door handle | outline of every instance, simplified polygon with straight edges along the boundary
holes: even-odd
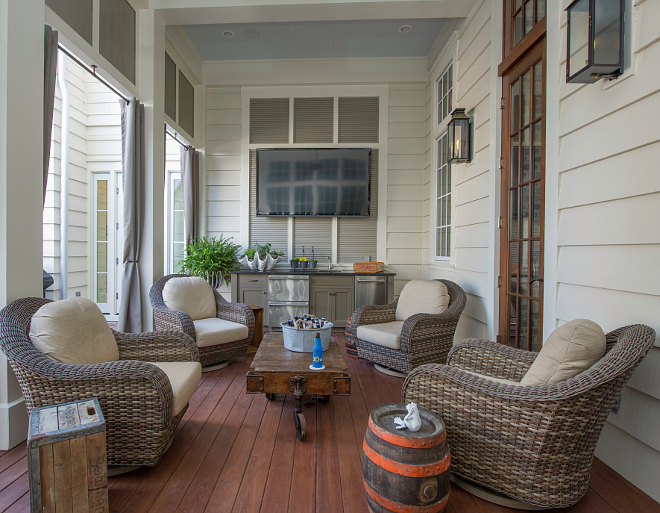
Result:
[[[260,280],[256,279],[250,279],[249,282],[257,282]]]
[[[385,280],[373,280],[361,279],[356,280],[360,283],[385,283]]]
[[[541,282],[545,281],[541,278],[537,278],[537,279],[532,280],[527,283],[530,284],[531,284],[535,282]]]

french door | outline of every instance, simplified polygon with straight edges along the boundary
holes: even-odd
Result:
[[[502,155],[501,212],[503,220],[500,239],[500,314],[499,331],[501,342],[522,349],[537,351],[542,347],[543,317],[543,276],[545,177],[545,37],[541,37],[503,76],[503,90],[504,104],[502,130]]]
[[[123,244],[123,191],[121,183],[122,174],[120,171],[93,174],[93,206],[92,225],[93,229],[92,266],[92,300],[97,303],[102,312],[110,318],[118,315],[122,274]]]

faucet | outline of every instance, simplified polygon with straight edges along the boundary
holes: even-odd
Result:
[[[328,271],[332,270],[334,266],[331,262],[331,257],[327,257],[328,261],[327,264],[328,262]]]

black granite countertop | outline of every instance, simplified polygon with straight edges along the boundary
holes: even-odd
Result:
[[[350,270],[335,270],[319,269],[313,270],[309,269],[299,270],[294,270],[285,267],[283,268],[276,268],[269,271],[255,271],[243,268],[235,271],[231,271],[231,274],[258,274],[289,275],[293,276],[298,275],[305,275],[309,276],[313,275],[326,276],[354,276],[358,275],[363,276],[395,276],[396,273],[386,271],[377,273],[361,273]]]

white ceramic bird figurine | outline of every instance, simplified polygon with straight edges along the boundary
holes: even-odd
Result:
[[[400,417],[396,417],[393,419],[395,424],[397,424],[396,430],[408,429],[412,432],[417,432],[421,427],[421,420],[418,409],[416,403],[412,402],[405,406],[408,412],[402,421]]]

